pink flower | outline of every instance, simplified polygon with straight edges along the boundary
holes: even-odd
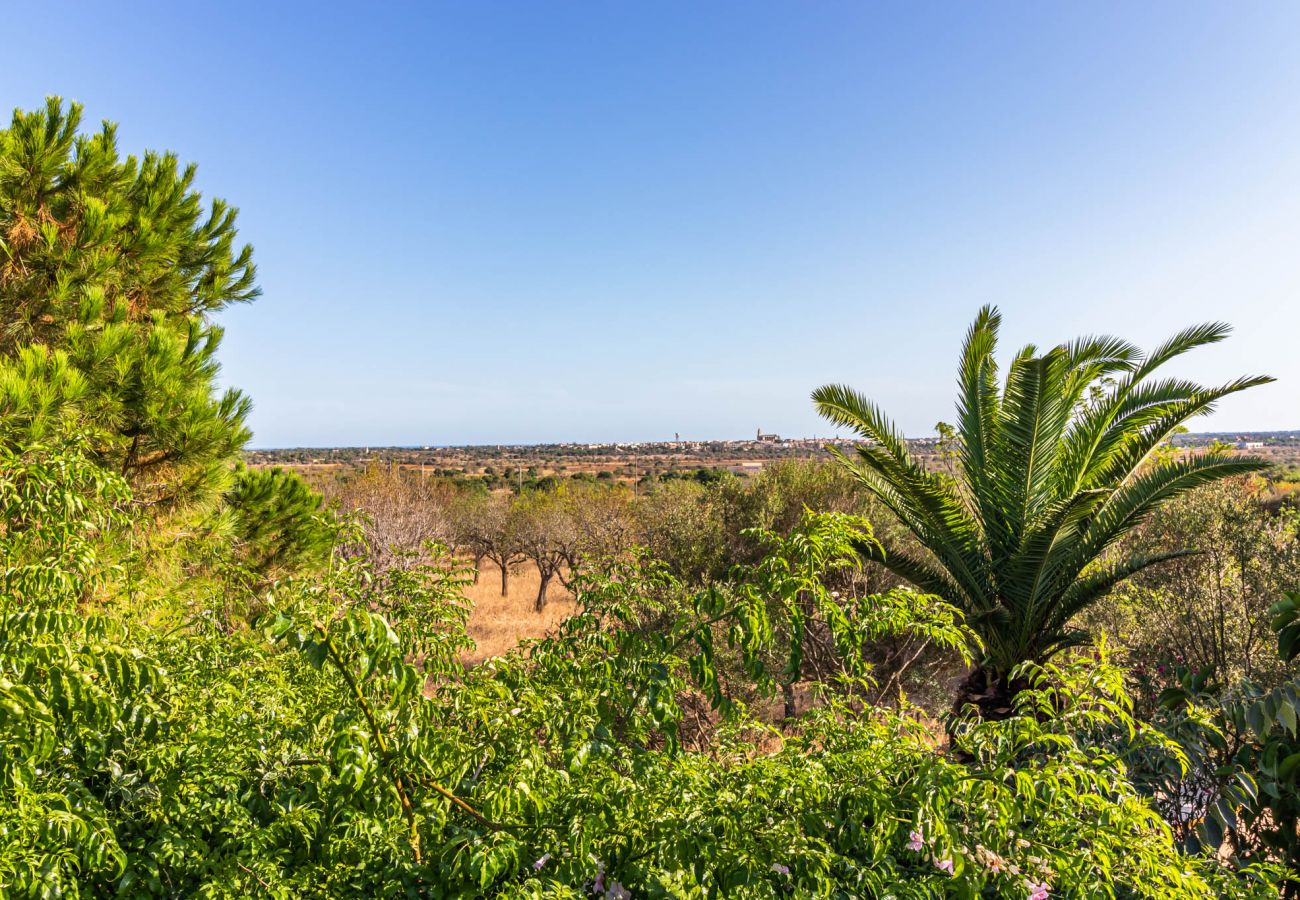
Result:
[[[914,830],[909,833],[909,841],[905,848],[910,851],[919,852],[924,848],[924,840],[923,835],[919,830]]]
[[[532,866],[536,871],[540,871],[551,858],[551,853],[546,853],[532,864]]]
[[[1029,892],[1027,900],[1049,900],[1049,885],[1045,882],[1029,881],[1026,886]]]
[[[945,872],[951,877],[954,873],[954,863],[950,857],[944,857],[942,860],[936,857],[932,860],[935,867]],[[1045,900],[1045,898],[1031,898],[1031,900]]]
[[[776,873],[782,875],[789,875],[790,870],[787,866],[777,863],[773,863],[771,866],[771,870]]]
[[[989,850],[981,845],[977,845],[975,853],[975,857],[977,862],[982,865],[992,874],[998,874],[1002,872],[1006,869],[1006,862],[1001,856],[994,852]]]

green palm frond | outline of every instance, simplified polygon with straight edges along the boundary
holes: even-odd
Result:
[[[836,424],[850,429],[884,449],[898,465],[906,467],[915,465],[902,434],[878,406],[861,394],[844,385],[826,385],[814,391],[812,397],[819,414]]]
[[[1063,473],[1062,486],[1067,490],[1078,490],[1091,481],[1098,470],[1107,465],[1133,434],[1157,421],[1169,411],[1171,406],[1191,400],[1205,389],[1198,384],[1187,380],[1167,379],[1161,381],[1122,386],[1101,401],[1088,406],[1079,412],[1065,440],[1062,452]]]
[[[861,541],[854,546],[864,560],[879,563],[894,573],[910,582],[924,592],[944,597],[960,597],[963,592],[943,568],[906,551],[887,547],[875,541]]]
[[[1123,480],[1137,470],[1164,441],[1180,426],[1192,418],[1208,414],[1213,411],[1218,400],[1235,393],[1273,382],[1273,378],[1266,376],[1250,376],[1237,379],[1225,385],[1211,389],[1204,389],[1186,399],[1171,401],[1142,424],[1133,423],[1114,441],[1115,451],[1108,462],[1093,477],[1098,483],[1109,483]]]
[[[869,440],[853,457],[832,451],[912,534],[926,553],[863,551],[863,555],[961,608],[984,643],[989,663],[1004,675],[1023,660],[1042,660],[1078,637],[1068,626],[1072,617],[1136,571],[1186,552],[1102,562],[1120,540],[1163,502],[1211,481],[1258,471],[1264,464],[1248,458],[1204,456],[1152,463],[1157,451],[1184,421],[1211,412],[1221,398],[1272,381],[1266,377],[1244,377],[1217,387],[1205,387],[1187,379],[1152,377],[1162,366],[1190,350],[1223,340],[1231,329],[1220,322],[1185,328],[1147,354],[1122,339],[1105,335],[1080,338],[1042,351],[1030,344],[1013,356],[1001,381],[996,357],[1001,316],[995,307],[983,307],[964,337],[958,371],[957,423],[960,451],[959,483],[926,470],[910,453],[901,432],[870,399],[840,384],[822,388],[812,394],[821,415]]]
[[[1001,316],[995,307],[985,306],[979,311],[964,340],[959,368],[959,388],[957,409],[961,464],[968,494],[976,508],[988,540],[1000,544],[1008,539],[1009,529],[1001,513],[996,481],[992,477],[993,447],[996,443],[1000,404],[998,385],[998,368],[995,358]]]
[[[1063,629],[1074,616],[1104,596],[1118,584],[1144,569],[1165,562],[1194,555],[1200,551],[1185,548],[1178,550],[1142,555],[1106,565],[1074,581],[1063,594],[1052,615],[1044,624],[1047,630]]]
[[[1075,550],[1074,561],[1080,571],[1088,563],[1116,544],[1121,538],[1161,504],[1197,487],[1230,477],[1251,474],[1267,468],[1267,463],[1254,458],[1230,458],[1208,455],[1173,461],[1149,468],[1116,489],[1097,511],[1079,537]]]
[[[1074,369],[1090,373],[1089,381],[1120,371],[1132,371],[1143,359],[1140,349],[1129,342],[1113,336],[1103,335],[1082,337],[1062,345]]]
[[[1066,392],[1070,359],[1061,347],[1043,356],[1017,359],[1008,377],[1002,405],[1001,439],[998,444],[999,457],[995,469],[1003,481],[1001,491],[1015,539],[1000,549],[1003,554],[1013,554],[1046,505],[1054,499],[1053,481],[1062,437],[1073,407],[1073,398]]]
[[[1220,342],[1228,337],[1232,330],[1230,325],[1220,322],[1212,322],[1195,325],[1178,332],[1147,355],[1142,363],[1134,372],[1135,380],[1140,381],[1168,361],[1193,349]]]
[[[968,596],[977,597],[987,593],[988,583],[983,548],[977,525],[950,484],[935,474],[926,471],[908,456],[904,462],[878,445],[858,446],[856,459],[851,460],[832,448],[833,454],[854,473],[857,479],[883,502],[941,561]]]

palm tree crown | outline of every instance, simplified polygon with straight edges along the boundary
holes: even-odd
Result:
[[[1210,412],[1221,397],[1273,380],[1266,377],[1242,378],[1214,388],[1177,378],[1153,378],[1159,367],[1188,350],[1223,340],[1231,329],[1218,323],[1187,328],[1148,354],[1114,337],[1085,337],[1043,352],[1031,345],[1017,352],[1001,382],[995,357],[1001,315],[995,307],[984,307],[968,331],[961,354],[957,408],[958,478],[929,471],[914,459],[900,432],[875,404],[844,385],[827,385],[812,393],[819,412],[834,423],[851,428],[867,440],[853,457],[831,450],[896,515],[928,553],[863,544],[862,554],[961,609],[984,644],[984,675],[1000,682],[1022,660],[1040,661],[1087,638],[1070,624],[1074,616],[1138,570],[1194,550],[1112,559],[1114,545],[1158,505],[1201,484],[1263,468],[1261,461],[1215,453],[1167,458],[1155,452],[1187,419]]]

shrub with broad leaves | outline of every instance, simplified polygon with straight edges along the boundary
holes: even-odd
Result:
[[[1015,714],[1003,722],[954,721],[952,748],[907,705],[882,709],[862,649],[874,636],[905,632],[960,651],[973,645],[959,612],[916,593],[843,597],[823,585],[836,568],[858,564],[857,546],[871,538],[859,519],[810,513],[788,535],[758,534],[767,556],[706,591],[691,590],[651,559],[625,561],[577,581],[580,611],[555,634],[466,671],[457,658],[466,646],[465,569],[434,549],[417,562],[376,574],[362,556],[335,557],[327,574],[273,584],[259,629],[232,630],[216,616],[199,614],[164,628],[86,612],[84,585],[97,573],[91,538],[111,524],[122,486],[109,478],[80,478],[78,464],[22,466],[4,477],[31,480],[7,491],[15,520],[46,527],[39,509],[84,511],[74,525],[44,536],[6,529],[0,548],[16,569],[38,549],[54,575],[6,598],[0,630],[0,881],[12,896],[389,897],[1094,897],[1275,897],[1277,872],[1263,865],[1233,870],[1177,847],[1169,826],[1129,779],[1123,748],[1178,754],[1176,744],[1134,721],[1117,672],[1100,656],[1023,669]],[[814,627],[829,635],[842,666],[813,711],[778,729],[751,712],[750,700],[772,695],[800,665],[801,635]],[[691,726],[702,708],[710,718],[702,738]]]

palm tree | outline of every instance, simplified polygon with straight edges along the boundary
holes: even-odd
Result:
[[[867,440],[853,457],[831,450],[913,534],[923,551],[862,543],[861,554],[962,610],[983,644],[982,655],[957,694],[957,710],[973,702],[985,717],[1005,716],[1017,686],[1009,675],[1021,661],[1042,661],[1089,638],[1071,624],[1075,616],[1135,572],[1194,550],[1114,558],[1117,542],[1162,503],[1202,484],[1264,468],[1262,461],[1217,453],[1170,455],[1157,452],[1186,419],[1210,412],[1221,397],[1273,380],[1267,377],[1246,377],[1212,389],[1183,379],[1151,377],[1167,362],[1191,349],[1223,340],[1231,329],[1219,322],[1186,329],[1148,354],[1114,337],[1084,337],[1041,353],[1032,344],[1017,352],[1001,385],[995,355],[1001,316],[995,307],[984,307],[967,333],[959,366],[957,477],[927,470],[913,458],[901,433],[873,402],[843,385],[827,385],[812,393],[818,411],[832,422],[852,429]]]

